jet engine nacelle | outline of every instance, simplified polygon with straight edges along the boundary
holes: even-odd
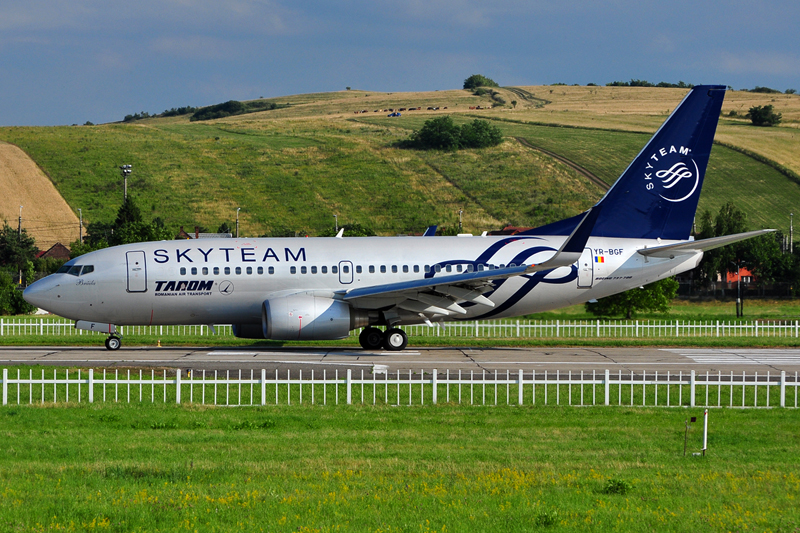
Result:
[[[334,299],[303,294],[299,294],[265,300],[262,305],[262,325],[264,338],[279,340],[333,340],[347,337],[351,329],[367,325],[369,319],[366,313],[351,309],[350,304]]]

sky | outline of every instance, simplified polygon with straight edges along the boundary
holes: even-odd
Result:
[[[242,100],[346,89],[395,92],[459,89],[468,75],[484,74],[504,86],[562,83],[586,85],[631,80],[725,84],[737,89],[765,86],[781,90],[800,89],[800,3],[796,0],[735,1],[633,0],[393,0],[3,0],[0,4],[0,125],[55,125],[114,122],[136,112],[158,113],[173,107],[210,105],[233,99]]]

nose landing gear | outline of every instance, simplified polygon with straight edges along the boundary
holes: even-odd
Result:
[[[374,327],[368,327],[363,330],[359,336],[359,341],[362,347],[366,350],[374,350],[382,347],[388,351],[401,351],[407,346],[408,342],[407,334],[401,329],[397,328],[390,328],[383,332],[379,329]]]
[[[105,345],[108,350],[118,350],[121,346],[121,340],[119,336],[115,335],[110,335],[105,341]]]

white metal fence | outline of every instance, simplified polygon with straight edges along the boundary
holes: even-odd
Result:
[[[678,407],[687,406],[754,408],[798,406],[798,374],[737,374],[682,372],[668,373],[578,372],[468,372],[396,372],[393,377],[388,373],[354,376],[352,371],[316,374],[312,371],[304,377],[301,371],[292,376],[288,370],[284,378],[275,370],[274,377],[266,371],[220,375],[217,371],[175,371],[148,372],[126,370],[121,376],[119,371],[72,370],[29,371],[2,369],[2,404],[77,402],[153,402],[234,406],[280,404],[348,404],[421,405],[441,402],[476,405],[609,405]]]
[[[512,338],[662,338],[695,337],[800,337],[800,321],[769,321],[765,320],[741,321],[623,320],[608,321],[604,320],[520,320],[511,320],[450,322],[434,326],[405,326],[404,330],[411,337]],[[61,336],[66,335],[105,335],[101,333],[76,330],[72,321],[50,318],[0,318],[0,336],[45,335]],[[122,326],[118,328],[122,335],[167,337],[176,336],[205,336],[214,334],[208,325],[177,325],[173,326]],[[216,325],[216,335],[233,337],[231,325]],[[351,336],[357,336],[360,331],[354,331]]]

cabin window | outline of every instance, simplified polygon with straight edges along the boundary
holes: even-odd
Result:
[[[259,275],[263,275],[263,268],[264,267],[260,266],[258,267],[257,268],[257,274]]]
[[[356,268],[356,273],[361,274],[362,272],[362,267],[359,265],[357,265]]]
[[[235,274],[237,275],[241,275],[241,267],[235,267]]]
[[[197,271],[197,267],[192,267],[191,270],[191,274],[193,275],[197,275],[198,269]]]
[[[436,273],[440,273],[441,271],[441,265],[438,264],[434,266],[434,268]]]
[[[248,266],[247,268],[246,266],[246,272],[248,275],[252,275],[253,269],[252,271],[252,267]]]
[[[397,273],[398,271],[397,265],[392,265],[392,273]]]
[[[467,267],[467,272],[473,272],[474,268],[474,265],[470,264],[468,264]]]
[[[274,268],[275,267],[272,266],[268,267],[268,273],[271,275],[275,274],[274,273]]]
[[[300,272],[302,273],[300,274],[307,274],[307,267],[305,266],[301,266]]]
[[[456,267],[457,272],[462,272],[462,265],[460,264],[459,263]]]
[[[331,273],[333,274],[337,274],[338,272],[338,267],[336,266],[332,266],[331,269]]]
[[[483,264],[478,264],[478,271],[480,272],[485,270],[485,265]]]
[[[402,273],[407,273],[409,272],[409,268],[408,265],[403,265],[402,271],[404,272]]]
[[[185,267],[181,267],[180,270],[180,275],[186,275],[186,269]]]
[[[297,273],[297,270],[295,266],[291,266],[290,269],[290,274],[294,274],[293,275]]]
[[[321,269],[321,273],[323,274],[327,274],[328,270],[327,266],[322,266]]]
[[[204,275],[208,275],[209,271],[207,267],[203,267],[202,270],[202,274]]]
[[[430,265],[425,265],[424,267],[424,271],[425,273],[429,273],[431,270],[431,269]]]
[[[219,275],[220,271],[219,267],[214,267],[213,270],[213,274],[215,275]]]
[[[226,275],[230,275],[231,272],[230,267],[224,267],[224,274]]]
[[[350,272],[350,267],[347,265],[343,265],[342,268],[342,272],[346,274]]]
[[[311,274],[317,274],[317,268],[316,266],[312,266],[311,269]]]
[[[380,272],[382,273],[386,273],[386,267],[385,265],[381,265],[380,268]]]
[[[375,273],[375,269],[374,265],[370,265],[369,268],[369,273]]]
[[[452,272],[452,265],[447,265],[446,268],[446,272]]]
[[[419,273],[420,270],[419,265],[414,265],[413,268],[414,273]]]

